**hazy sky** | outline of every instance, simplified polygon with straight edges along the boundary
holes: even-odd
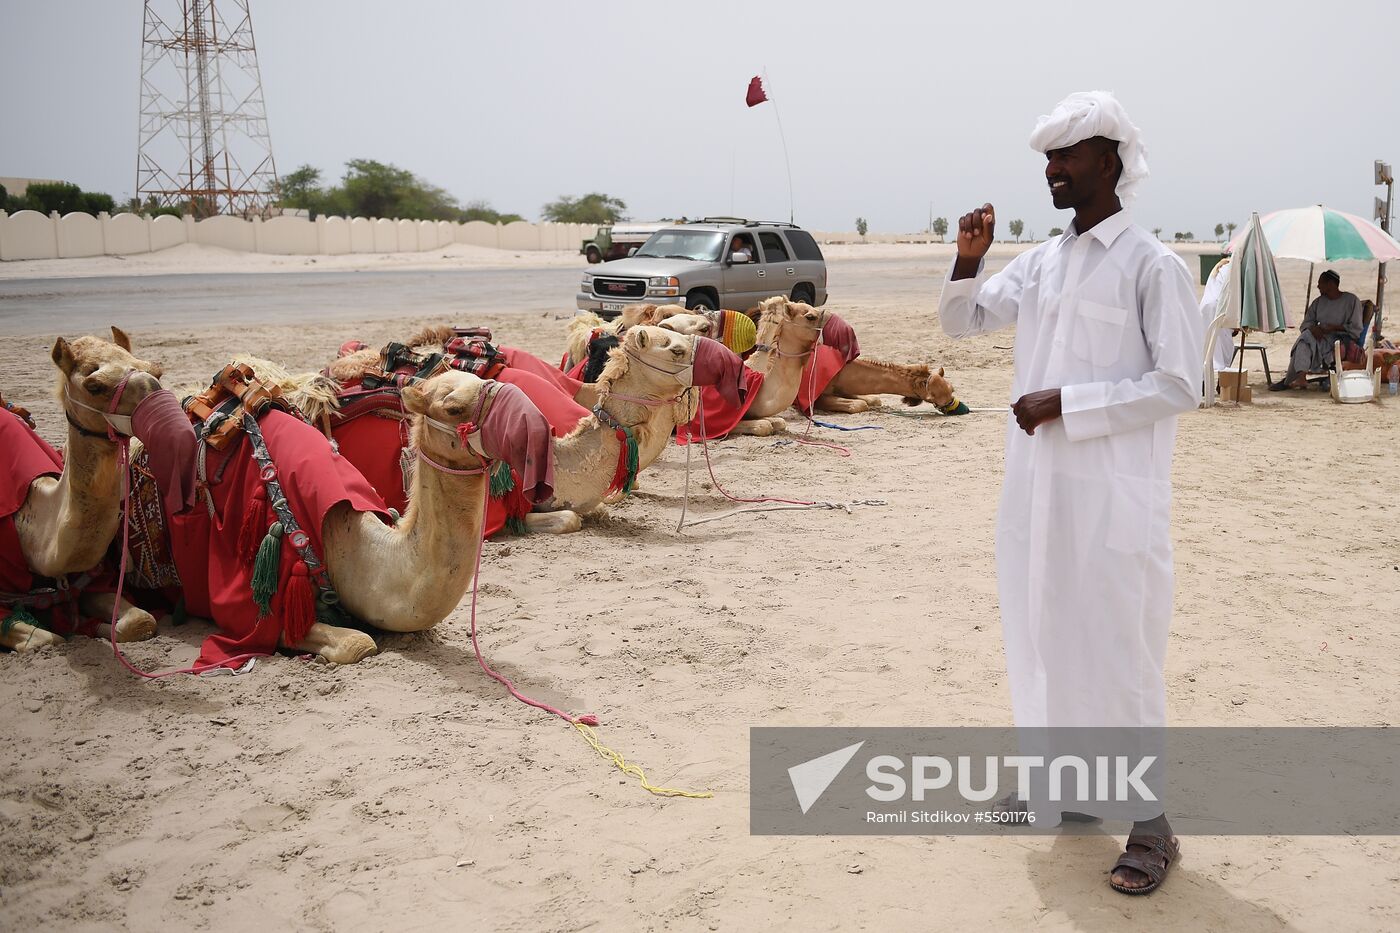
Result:
[[[309,162],[336,180],[348,158],[372,158],[406,167],[465,201],[479,199],[534,220],[554,196],[598,190],[623,198],[635,219],[709,213],[785,219],[788,189],[774,107],[743,105],[749,77],[766,69],[789,144],[797,223],[815,229],[852,229],[859,215],[878,233],[923,230],[931,210],[948,218],[990,199],[1004,222],[1018,216],[1039,236],[1069,219],[1050,205],[1041,157],[1025,144],[1035,119],[1071,90],[1113,89],[1144,133],[1152,173],[1133,212],[1142,225],[1206,235],[1217,222],[1245,222],[1250,212],[1319,203],[1371,217],[1373,159],[1400,163],[1400,71],[1396,55],[1393,0],[1178,2],[807,2],[450,2],[446,0],[250,0],[274,151],[281,172]],[[0,0],[0,176],[58,177],[123,198],[135,187],[142,2],[138,0]]]

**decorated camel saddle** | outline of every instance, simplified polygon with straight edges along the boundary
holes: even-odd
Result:
[[[201,664],[237,666],[246,657],[270,653],[280,646],[314,652],[338,663],[353,663],[376,649],[371,637],[350,627],[358,622],[398,631],[416,631],[435,625],[453,609],[471,580],[484,515],[487,478],[498,461],[518,471],[527,500],[552,496],[553,473],[547,422],[517,389],[449,367],[399,390],[416,465],[402,518],[395,516],[367,480],[275,385],[258,378],[247,364],[233,364],[221,371],[208,389],[141,433],[187,612],[212,619],[221,631],[204,641]]]

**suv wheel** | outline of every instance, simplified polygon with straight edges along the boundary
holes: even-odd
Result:
[[[602,256],[600,250],[595,246],[587,246],[585,254],[588,264],[599,264],[602,260]]]
[[[686,308],[689,310],[716,310],[716,304],[713,298],[706,292],[696,290],[687,294],[686,299]]]
[[[813,306],[815,302],[815,294],[812,285],[802,284],[794,287],[790,300],[794,302],[805,303]]]

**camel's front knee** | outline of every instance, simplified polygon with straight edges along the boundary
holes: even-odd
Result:
[[[145,640],[155,636],[158,624],[152,614],[121,599],[114,593],[84,594],[80,605],[85,615],[101,620],[109,620],[113,614],[114,607],[120,607],[120,616],[116,623],[116,641],[123,643]],[[111,638],[112,625],[104,621],[97,626],[97,637]]]

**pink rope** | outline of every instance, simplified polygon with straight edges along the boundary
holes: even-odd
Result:
[[[731,501],[747,503],[761,503],[770,502],[784,504],[808,506],[817,504],[815,502],[774,497],[748,498],[736,497],[727,492],[720,483],[715,475],[708,447],[707,433],[704,421],[704,408],[702,403],[699,408],[701,442],[709,474],[713,485],[723,496]]]
[[[504,686],[512,696],[522,703],[550,713],[573,725],[597,726],[599,721],[596,715],[588,714],[573,716],[553,706],[533,699],[521,693],[510,680],[493,669],[487,664],[479,647],[477,629],[477,601],[480,564],[485,538],[485,524],[483,520],[480,534],[472,584],[470,619],[470,637],[475,656],[483,672]],[[482,513],[484,518],[490,486],[483,486]]]

